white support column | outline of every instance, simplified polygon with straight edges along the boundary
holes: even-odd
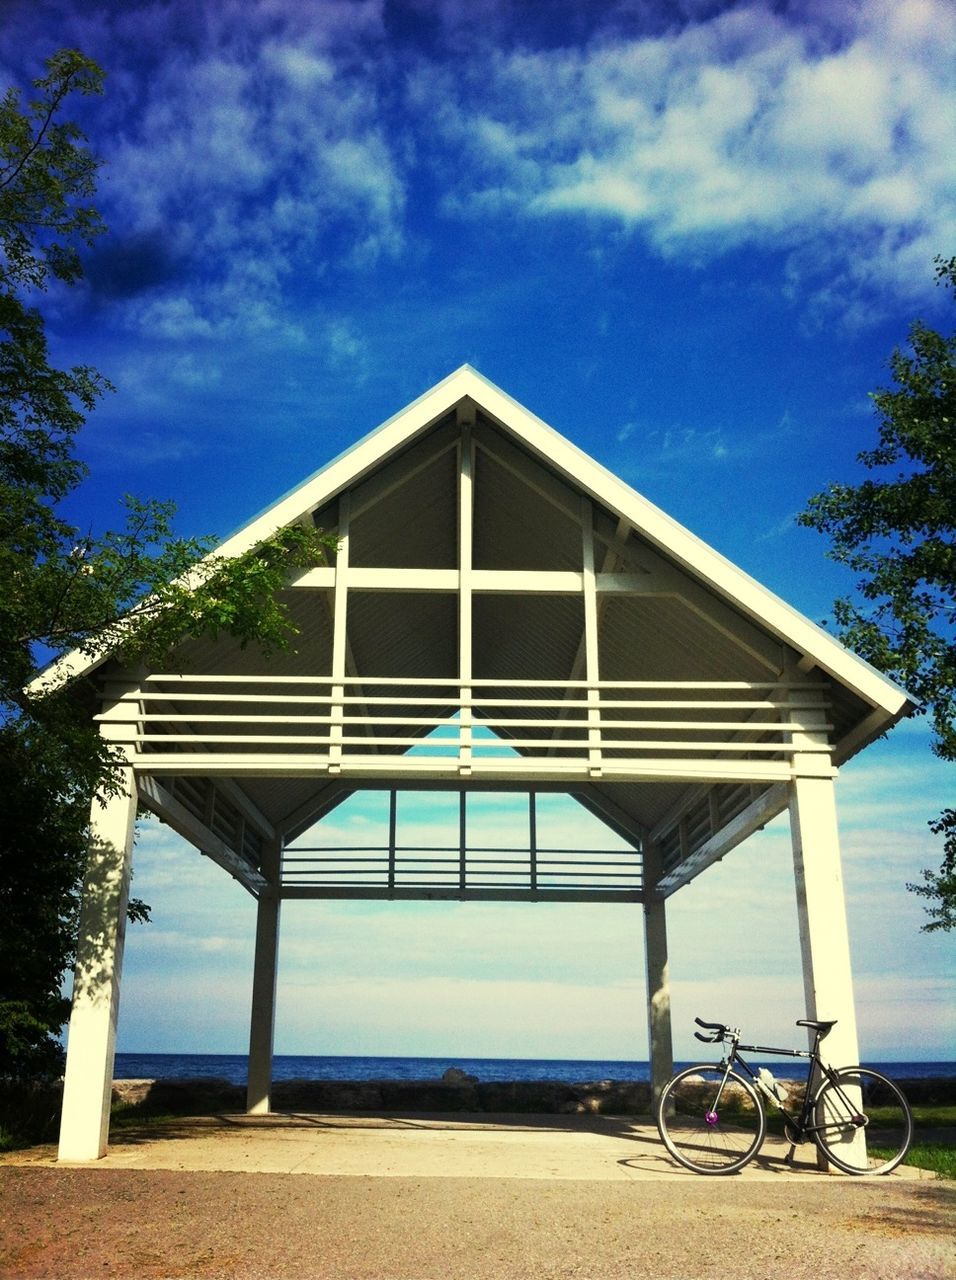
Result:
[[[133,769],[122,769],[119,790],[109,797],[94,799],[91,812],[89,854],[81,907],[60,1132],[59,1159],[63,1161],[92,1161],[106,1155],[116,1034],[136,803]]]
[[[654,847],[644,847],[644,880],[645,884],[644,919],[649,1053],[652,1096],[655,1107],[662,1090],[673,1072],[673,1058],[665,899],[655,896],[655,886],[660,877],[659,855]]]
[[[277,977],[277,956],[281,899],[274,892],[268,891],[259,896],[257,916],[246,1108],[248,1114],[268,1114],[271,1109],[271,1095],[275,1008]]]
[[[790,785],[790,814],[797,904],[804,979],[806,1018],[839,1021],[823,1043],[821,1051],[826,1060],[838,1066],[858,1063],[859,1055],[834,785],[835,772],[827,755],[820,754],[820,747],[827,744],[826,709],[799,710],[798,714],[802,728],[791,735],[794,746],[809,748],[805,753],[798,750],[793,757],[794,778]]]
[[[268,1114],[271,1108],[272,1062],[273,1056],[279,931],[281,904],[280,894],[282,849],[277,840],[267,848],[261,869],[270,883],[258,898],[250,1030],[246,1109],[248,1114]]]
[[[859,1052],[833,779],[826,778],[798,777],[792,782],[790,812],[795,878],[807,1019],[839,1020],[820,1047],[822,1055],[835,1066],[857,1064]]]
[[[859,1053],[833,780],[827,778],[797,777],[791,785],[790,810],[795,878],[807,1019],[838,1021],[820,1046],[821,1057],[836,1067],[858,1063]],[[848,1139],[852,1148],[863,1148],[866,1140],[863,1130]],[[823,1171],[829,1166],[824,1154],[817,1152],[817,1166]],[[864,1152],[857,1150],[854,1157],[862,1161]]]

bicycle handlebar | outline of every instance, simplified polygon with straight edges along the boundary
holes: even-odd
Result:
[[[716,1043],[722,1041],[727,1033],[728,1029],[726,1025],[706,1022],[699,1018],[695,1018],[695,1023],[699,1026],[715,1033],[711,1035],[702,1035],[698,1032],[694,1033],[696,1038],[701,1041],[707,1043]]]

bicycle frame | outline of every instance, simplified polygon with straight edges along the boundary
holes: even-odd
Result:
[[[913,1136],[912,1110],[894,1081],[867,1067],[831,1065],[820,1057],[820,1043],[836,1023],[825,1020],[798,1020],[797,1025],[815,1032],[810,1050],[755,1044],[741,1044],[739,1028],[694,1019],[708,1034],[695,1033],[697,1040],[721,1046],[721,1062],[683,1066],[662,1089],[656,1111],[658,1129],[665,1146],[678,1163],[698,1174],[736,1173],[757,1155],[766,1135],[768,1110],[764,1099],[768,1097],[782,1117],[783,1137],[790,1147],[785,1163],[792,1163],[797,1145],[812,1140],[821,1160],[847,1174],[891,1173],[905,1157]],[[763,1068],[752,1067],[745,1057],[749,1054],[799,1060],[808,1064],[808,1077],[801,1105],[797,1105],[798,1092],[788,1108],[788,1095]],[[866,1141],[866,1129],[872,1124],[872,1145]]]
[[[730,1071],[736,1066],[742,1068],[754,1083],[763,1102],[771,1101],[791,1124],[797,1141],[809,1139],[829,1126],[813,1123],[814,1102],[824,1079],[829,1081],[846,1105],[850,1114],[856,1114],[860,1128],[866,1124],[866,1120],[840,1085],[838,1073],[821,1059],[819,1052],[821,1033],[817,1031],[812,1050],[786,1049],[760,1045],[740,1044],[738,1029],[725,1033],[730,1042],[730,1052],[725,1051],[719,1065],[725,1069],[724,1079],[716,1097],[719,1099]],[[781,1101],[763,1088],[759,1075],[740,1054],[740,1050],[765,1055],[809,1060],[810,1066],[804,1099],[799,1113],[788,1110]],[[796,1143],[791,1139],[791,1158]]]

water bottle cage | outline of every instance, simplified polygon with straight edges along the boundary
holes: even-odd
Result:
[[[756,1083],[765,1096],[778,1105],[786,1101],[789,1093],[773,1076],[766,1068],[761,1068],[756,1077]]]

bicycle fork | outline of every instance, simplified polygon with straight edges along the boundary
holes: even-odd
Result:
[[[731,1069],[731,1062],[725,1057],[719,1065],[723,1070],[724,1074],[710,1108],[704,1115],[705,1123],[711,1128],[715,1128],[719,1122],[719,1113],[718,1109]]]

